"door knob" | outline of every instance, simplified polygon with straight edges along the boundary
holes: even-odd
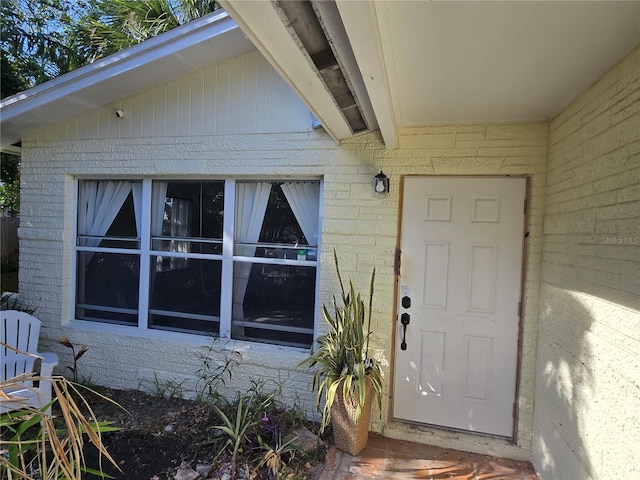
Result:
[[[403,327],[401,347],[401,350],[406,350],[407,348],[406,337],[406,329],[410,322],[410,315],[407,313],[403,313],[401,316],[400,320]]]
[[[407,309],[411,307],[411,298],[408,296],[403,296],[401,302],[403,308],[407,308]]]

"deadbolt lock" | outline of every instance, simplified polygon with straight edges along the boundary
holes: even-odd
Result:
[[[408,296],[403,296],[401,301],[402,307],[407,309],[411,307],[411,298]]]

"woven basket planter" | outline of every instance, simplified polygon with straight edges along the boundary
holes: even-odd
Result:
[[[336,448],[347,453],[354,456],[361,452],[367,445],[370,423],[373,388],[369,379],[366,380],[365,401],[358,422],[355,421],[355,415],[357,404],[357,399],[349,401],[345,404],[342,393],[342,381],[339,385],[335,399],[331,409],[331,422],[334,439],[334,444]]]

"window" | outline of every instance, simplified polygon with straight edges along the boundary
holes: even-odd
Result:
[[[268,182],[256,183],[243,182],[236,184],[234,243],[234,279],[232,316],[234,337],[272,342],[282,337],[284,332],[291,343],[308,345],[312,344],[314,323],[319,200],[319,183],[304,182],[272,183]]]
[[[224,181],[203,182],[193,181],[168,182],[155,181],[152,186],[151,219],[151,238],[148,324],[150,328],[183,331],[192,331],[219,334],[221,287],[221,258],[223,233]]]
[[[320,196],[319,181],[271,182],[222,180],[202,181],[150,181],[102,180],[78,182],[78,214],[76,252],[76,319],[113,323],[143,328],[229,336],[237,339],[306,347],[312,344],[315,325]]]

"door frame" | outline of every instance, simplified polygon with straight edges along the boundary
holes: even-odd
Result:
[[[401,249],[402,241],[401,234],[405,184],[405,179],[410,177],[435,178],[518,178],[525,179],[525,198],[522,241],[520,300],[518,316],[518,330],[513,420],[513,429],[512,436],[507,439],[511,444],[516,444],[518,431],[520,386],[523,361],[522,356],[525,310],[525,297],[527,281],[527,271],[531,208],[531,175],[465,175],[408,174],[400,176],[397,222],[396,245],[394,255],[394,282],[389,380],[389,400],[387,408],[387,417],[390,422],[416,425],[424,428],[460,432],[476,436],[493,437],[497,436],[484,433],[463,430],[432,424],[422,424],[394,417],[396,348],[398,337],[399,308],[398,304],[400,284]]]

